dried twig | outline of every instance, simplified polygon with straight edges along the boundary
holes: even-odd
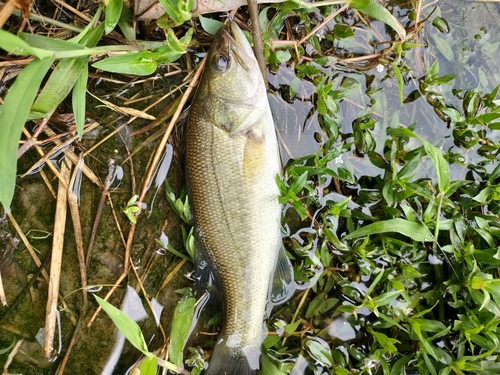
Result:
[[[22,339],[18,341],[17,342],[11,352],[10,352],[6,361],[3,368],[3,372],[2,375],[9,375],[8,368],[12,362],[20,347],[24,340]]]
[[[80,271],[83,299],[82,308],[82,312],[86,311],[87,301],[87,277],[83,242],[83,238],[78,203],[78,198],[73,189],[77,174],[81,174],[81,168],[83,164],[83,159],[80,159],[73,172],[68,191],[68,202],[73,223],[74,232]]]
[[[5,306],[7,305],[7,302],[4,289],[3,284],[1,273],[1,269],[0,272],[0,303]]]
[[[267,64],[265,60],[264,53],[262,38],[262,32],[260,28],[259,19],[259,13],[258,4],[257,0],[248,0],[248,8],[250,15],[252,26],[252,36],[254,44],[254,52],[267,89],[268,86],[267,69]]]
[[[94,222],[86,256],[85,269],[88,270],[92,254],[95,239],[99,225],[103,208],[108,190],[115,175],[116,168],[114,159],[108,159],[108,172],[104,183],[100,201]]]
[[[82,167],[82,171],[85,175],[88,178],[95,184],[101,188],[101,183],[99,179],[95,174],[85,163]],[[65,150],[65,154],[73,164],[77,164],[80,158],[71,150]],[[100,123],[94,122],[94,123],[87,125],[85,129],[85,133],[91,131],[97,127]],[[57,134],[48,126],[44,127],[44,131],[49,137],[53,137]],[[56,138],[52,141],[57,145],[62,142]]]
[[[59,182],[54,228],[53,244],[52,251],[47,303],[44,342],[44,352],[46,357],[50,359],[53,355],[53,345],[55,330],[60,277],[66,220],[67,206],[68,187],[70,176],[70,170],[71,166],[67,158],[63,158],[61,165],[61,176],[66,183]]]

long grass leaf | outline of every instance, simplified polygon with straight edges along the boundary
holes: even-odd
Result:
[[[4,209],[8,210],[10,206],[14,194],[17,163],[17,158],[18,142],[20,138],[23,127],[29,115],[31,106],[33,102],[44,77],[54,60],[53,56],[43,59],[35,59],[22,70],[9,90],[5,98],[0,115],[0,125],[2,132],[0,139],[0,201],[3,205]]]
[[[191,330],[192,320],[194,313],[196,299],[193,297],[188,297],[181,300],[175,309],[172,324],[172,331],[177,333],[171,337],[170,347],[169,345],[170,361],[179,367],[182,366],[183,360],[183,353],[185,342]]]
[[[382,221],[369,224],[355,231],[344,237],[346,240],[375,234],[379,234],[393,232],[402,234],[416,241],[427,242],[433,241],[432,235],[427,227],[422,224],[401,219],[391,219],[389,220]]]
[[[13,54],[18,55],[33,55],[38,58],[41,59],[49,58],[52,54],[50,51],[46,51],[42,49],[32,47],[27,43],[18,37],[4,30],[0,30],[0,48],[5,50]]]
[[[120,310],[104,300],[95,295],[94,296],[97,301],[102,308],[109,316],[113,322],[123,335],[128,339],[130,343],[148,357],[151,358],[153,355],[148,349],[143,335],[139,326],[135,321]]]
[[[83,45],[64,40],[53,38],[46,37],[41,35],[26,33],[22,32],[18,34],[19,38],[26,42],[31,46],[51,51],[65,51],[80,50],[85,48]]]
[[[82,136],[85,120],[86,90],[87,83],[88,77],[88,66],[89,65],[85,64],[79,77],[73,89],[72,98],[72,104],[78,136],[80,140]]]
[[[115,28],[120,18],[123,6],[123,0],[110,0],[106,7],[105,12],[105,33],[108,34]]]
[[[38,112],[50,114],[64,99],[72,89],[81,75],[83,70],[88,62],[87,57],[74,58],[64,59],[60,61],[48,80],[38,98],[33,106],[33,110]],[[88,47],[94,47],[101,38],[105,25],[102,24],[89,31],[80,43]]]

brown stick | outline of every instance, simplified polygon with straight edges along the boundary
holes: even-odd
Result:
[[[51,260],[49,284],[48,289],[48,296],[46,312],[44,343],[44,352],[46,357],[50,359],[53,355],[53,345],[56,321],[58,299],[64,239],[67,209],[67,201],[68,185],[70,177],[70,170],[71,166],[69,161],[65,157],[61,164],[61,176],[66,183],[59,181],[54,228],[54,235]]]
[[[267,67],[264,55],[264,51],[262,37],[262,33],[259,22],[258,5],[257,0],[248,0],[248,8],[250,15],[252,26],[252,35],[254,46],[254,53],[260,68],[267,89],[268,86]]]
[[[82,167],[82,171],[86,176],[88,178],[95,184],[101,188],[101,183],[98,178],[94,173],[85,163]],[[79,158],[74,152],[70,150],[65,150],[65,154],[73,164],[78,164]],[[48,126],[44,127],[44,132],[50,137],[56,136],[56,133]],[[101,124],[96,122],[87,126],[85,132],[91,131]],[[57,145],[63,142],[58,139],[56,138],[52,141]]]
[[[308,34],[304,37],[298,42],[296,42],[296,45],[300,45],[306,41],[308,39],[315,34],[331,20],[344,11],[349,8],[349,4],[346,4],[330,15],[326,18],[319,24]]]
[[[94,243],[101,217],[107,193],[110,186],[112,180],[115,174],[115,168],[114,159],[108,159],[108,172],[104,183],[100,201],[94,222],[87,252],[85,265],[85,269],[88,270],[91,258]]]
[[[81,172],[81,167],[83,164],[83,159],[80,159],[74,170],[69,186],[68,193],[68,201],[74,229],[77,252],[81,277],[82,293],[83,300],[81,314],[85,312],[87,305],[87,279],[83,239],[78,204],[78,199],[73,189],[73,188],[77,174]]]
[[[14,2],[13,0],[9,0],[0,11],[0,28],[2,28],[5,23],[10,16],[13,12],[15,8]]]
[[[0,273],[0,302],[2,305],[7,306],[7,302],[4,289],[3,284],[1,273],[1,270]]]

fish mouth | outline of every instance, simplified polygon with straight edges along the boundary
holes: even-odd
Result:
[[[243,33],[239,26],[235,22],[231,22],[230,27],[230,31],[225,28],[220,29],[218,35],[222,43],[227,44],[228,48],[227,49],[232,51],[232,53],[239,63],[249,68],[250,68],[249,64],[255,59],[253,51],[251,46],[246,37]]]

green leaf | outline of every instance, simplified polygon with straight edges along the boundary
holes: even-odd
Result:
[[[220,29],[225,27],[225,24],[219,21],[199,15],[199,19],[202,27],[207,33],[211,35],[215,35]]]
[[[267,355],[263,355],[262,358],[262,375],[286,375],[286,373],[279,370],[273,362],[269,359]]]
[[[442,152],[436,147],[426,140],[419,136],[417,136],[423,144],[425,150],[431,159],[433,163],[437,173],[438,182],[438,186],[440,193],[445,194],[448,190],[450,186],[450,175],[449,166],[448,162],[444,158]]]
[[[108,34],[115,28],[120,18],[123,6],[123,0],[110,0],[106,6],[105,13],[105,33]]]
[[[28,55],[33,55],[41,60],[51,57],[53,54],[52,52],[30,46],[30,45],[18,37],[4,30],[0,29],[0,48],[10,53],[23,56]]]
[[[156,375],[157,373],[158,366],[157,361],[157,357],[155,356],[151,356],[153,357],[147,357],[143,359],[139,367],[140,373],[140,375]]]
[[[88,78],[88,65],[84,65],[81,74],[73,88],[72,99],[72,104],[78,136],[80,141],[82,139],[85,121],[86,90]]]
[[[19,38],[20,38],[26,42],[31,46],[51,51],[68,51],[81,50],[85,48],[83,45],[60,39],[55,38],[51,38],[36,34],[26,33],[22,32],[18,34]]]
[[[120,310],[101,298],[94,294],[95,298],[104,311],[109,315],[113,322],[123,335],[128,339],[131,344],[139,350],[145,355],[150,358],[154,355],[148,350],[147,345],[144,338],[140,328],[137,323],[124,313]]]
[[[8,353],[14,346],[16,341],[14,340],[11,345],[3,349],[0,349],[0,355],[2,355]]]
[[[449,43],[441,38],[437,35],[433,34],[435,35],[432,35],[432,38],[437,48],[446,59],[451,62],[454,62],[455,59],[453,50]]]
[[[417,318],[413,318],[412,320],[420,325],[422,331],[431,332],[440,332],[444,331],[448,329],[448,327],[441,322],[439,321],[427,319]]]
[[[95,68],[111,72],[125,74],[130,74],[144,76],[153,74],[157,68],[157,63],[156,59],[160,56],[158,54],[148,51],[144,51],[140,52],[130,53],[114,56],[97,62],[91,65]]]
[[[397,347],[393,344],[397,343],[401,343],[397,339],[391,338],[382,333],[373,331],[374,330],[370,327],[369,326],[368,330],[382,347],[386,350],[391,353],[393,353],[397,352]]]
[[[333,358],[329,346],[325,343],[321,341],[321,342],[317,339],[308,339],[305,344],[306,347],[313,358],[324,366],[328,367],[332,367],[333,363]]]
[[[441,150],[423,138],[417,135],[408,129],[398,128],[387,128],[387,135],[411,137],[417,138],[421,141],[426,152],[428,154],[432,161],[436,170],[439,190],[441,194],[446,194],[450,187],[450,174],[448,162],[444,158]]]
[[[402,293],[402,290],[394,290],[396,291],[392,291],[384,293],[378,296],[373,299],[373,304],[377,307],[384,306],[390,304],[397,297]]]
[[[385,7],[378,3],[372,1],[360,0],[352,0],[349,2],[349,6],[360,11],[370,17],[380,21],[386,24],[395,30],[401,40],[404,40],[406,37],[406,32],[404,28],[397,20]]]
[[[399,98],[400,104],[403,104],[403,99],[404,101],[403,94],[403,87],[404,85],[402,75],[400,70],[397,64],[395,63],[392,64],[397,80],[398,84]]]
[[[193,28],[190,28],[186,34],[180,39],[178,39],[172,29],[167,30],[167,40],[165,45],[161,47],[154,49],[153,52],[161,54],[158,59],[158,63],[165,63],[172,62],[176,60],[182,56],[185,52],[191,41],[194,30]]]
[[[412,355],[407,355],[399,359],[393,364],[390,375],[397,375],[404,374],[403,369],[408,362],[415,357]]]
[[[355,231],[344,237],[345,240],[367,236],[374,234],[388,233],[393,232],[404,235],[416,241],[427,242],[433,241],[433,237],[429,230],[425,225],[397,218],[399,219],[392,219],[369,224]]]
[[[194,0],[185,0],[187,1],[179,0],[160,0],[161,5],[163,6],[166,12],[171,19],[175,23],[171,26],[176,26],[181,24],[191,19],[191,14],[190,12],[193,6]]]
[[[32,110],[43,113],[51,114],[55,109],[66,97],[73,88],[88,63],[88,57],[80,57],[76,58],[61,59],[55,68],[33,106]],[[89,30],[87,34],[83,37],[80,43],[88,47],[94,47],[101,38],[105,24],[101,24],[93,29]]]
[[[9,210],[14,193],[16,176],[18,143],[22,133],[22,129],[29,115],[31,106],[38,91],[40,85],[48,70],[54,61],[54,57],[53,56],[41,60],[37,58],[25,67],[18,76],[9,90],[5,98],[0,115],[0,122],[2,130],[2,136],[0,136],[0,200],[5,210]]]
[[[172,363],[179,367],[183,365],[183,352],[185,343],[191,328],[193,318],[196,299],[188,296],[182,299],[177,305],[175,309],[172,324],[172,330],[175,334],[171,338],[169,349],[169,356]]]

